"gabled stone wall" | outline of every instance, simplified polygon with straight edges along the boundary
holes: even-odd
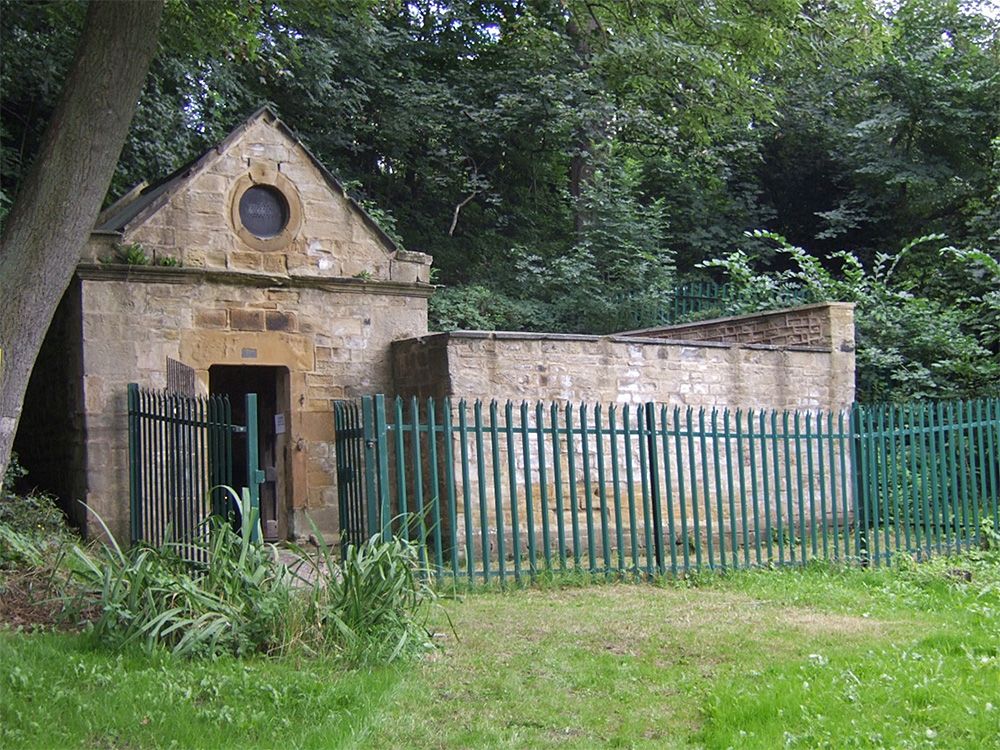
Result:
[[[430,256],[400,249],[271,112],[263,108],[217,146],[163,182],[135,191],[102,213],[77,270],[77,278],[49,335],[48,349],[64,347],[77,353],[70,373],[43,366],[39,378],[59,377],[78,393],[66,435],[66,474],[78,478],[73,487],[119,538],[129,538],[127,386],[131,381],[152,389],[165,388],[168,358],[194,370],[197,389],[207,393],[212,366],[264,366],[274,385],[271,408],[283,412],[280,438],[276,422],[271,434],[281,458],[272,469],[282,493],[279,528],[294,536],[309,534],[306,511],[325,533],[338,530],[336,462],[333,447],[332,400],[394,390],[389,343],[427,332]],[[260,187],[286,204],[282,225],[272,233],[269,223],[256,236],[244,225],[239,203],[247,190]],[[129,246],[145,257],[146,264],[124,265],[119,253]],[[229,377],[252,380],[265,370],[244,370]],[[47,413],[40,398],[38,413]]]

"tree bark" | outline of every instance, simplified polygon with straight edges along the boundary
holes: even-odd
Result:
[[[28,379],[56,308],[71,279],[106,194],[155,50],[159,23],[165,0],[91,0],[73,64],[39,151],[8,216],[0,242],[0,473],[5,471],[22,410]]]
[[[592,121],[582,123],[574,134],[574,140],[568,175],[568,187],[570,196],[574,199],[574,229],[578,239],[582,234],[588,219],[584,213],[580,204],[580,199],[586,187],[592,182],[595,169],[591,152],[603,129],[601,124]],[[571,13],[565,27],[568,38],[572,41],[577,58],[579,71],[589,73],[591,65],[590,60],[592,53],[590,40],[600,29],[596,19],[591,13],[584,18],[582,27]],[[580,92],[580,97],[588,97],[587,92]]]

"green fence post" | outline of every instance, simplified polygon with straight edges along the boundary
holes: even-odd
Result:
[[[364,478],[366,519],[364,537],[368,538],[373,535],[380,525],[378,515],[377,466],[374,407],[373,397],[364,395],[361,399],[362,430],[364,457],[363,464]]]
[[[631,415],[628,403],[623,405],[621,414],[623,434],[623,453],[625,457],[627,501],[629,512],[629,535],[632,563],[632,572],[637,576],[640,570],[638,533],[636,511],[636,503],[632,454],[631,429],[630,421]]]
[[[519,406],[521,445],[524,477],[525,505],[529,570],[530,580],[535,581],[537,573],[537,559],[536,536],[534,518],[534,490],[532,478],[532,466],[530,446],[530,433],[528,403],[522,400]]]
[[[614,512],[616,535],[618,570],[618,574],[622,575],[626,572],[624,531],[623,526],[622,501],[620,483],[620,462],[618,448],[617,411],[615,406],[611,405],[608,410],[608,421],[609,425],[613,495]]]
[[[592,575],[596,573],[596,555],[595,548],[596,544],[593,514],[593,490],[591,478],[590,453],[589,431],[586,404],[580,403],[580,424],[585,520],[585,525],[587,537],[588,573]]]
[[[429,477],[428,479],[431,492],[432,537],[434,546],[435,573],[439,583],[442,578],[444,569],[443,552],[441,501],[441,492],[438,461],[437,436],[438,432],[435,402],[433,398],[427,398],[426,403],[427,436],[428,446]]]
[[[535,404],[535,427],[536,443],[538,454],[538,461],[540,508],[542,527],[542,541],[546,572],[551,573],[553,570],[551,548],[548,496],[544,432],[544,409],[540,401]],[[555,457],[558,462],[557,451]]]
[[[509,495],[508,499],[510,508],[512,537],[511,542],[511,548],[515,581],[520,582],[522,577],[521,564],[520,521],[518,510],[517,473],[513,424],[514,420],[513,403],[508,399],[504,407],[504,432],[507,457],[508,489]]]
[[[736,529],[736,498],[735,494],[736,488],[733,482],[733,445],[729,428],[729,407],[722,410],[722,439],[726,441],[726,490],[729,503],[729,525],[730,555],[732,559],[734,568],[740,568],[739,544]],[[740,501],[743,508],[743,528],[746,529],[746,501],[741,496]],[[740,464],[742,468],[743,458],[740,454]]]
[[[247,477],[250,505],[249,513],[252,525],[250,535],[250,540],[257,543],[260,539],[260,485],[265,479],[265,472],[259,468],[258,435],[258,415],[257,394],[250,393],[245,395],[245,404],[247,439]]]
[[[665,573],[663,549],[662,502],[658,471],[656,444],[656,427],[655,404],[649,402],[645,404],[647,435],[647,448],[648,459],[654,546],[656,571],[661,575]]]
[[[643,529],[643,536],[645,555],[645,569],[647,577],[651,577],[653,573],[653,559],[652,522],[650,516],[650,496],[647,454],[648,439],[645,431],[646,419],[646,414],[644,409],[640,407],[635,411],[637,444],[639,452],[639,463],[641,491]]]
[[[462,398],[459,402],[459,419],[460,451],[462,482],[463,509],[466,552],[466,566],[467,574],[470,584],[475,584],[475,561],[473,535],[473,513],[471,493],[471,483],[469,467],[469,431],[467,421],[467,402]]]
[[[457,510],[457,501],[453,438],[454,432],[454,425],[452,408],[450,399],[446,396],[442,402],[442,408],[444,420],[443,429],[445,476],[447,497],[448,532],[446,542],[449,545],[453,582],[457,582],[459,576]]]
[[[574,569],[578,571],[581,565],[580,534],[578,514],[578,495],[576,474],[574,433],[572,423],[572,404],[567,402],[565,406],[565,427],[566,435],[568,479],[570,494],[571,527],[572,535]]]
[[[707,430],[705,422],[705,408],[700,406],[698,414],[698,424],[701,471],[702,477],[702,496],[704,511],[708,565],[711,570],[715,568],[713,533],[713,526],[712,522],[709,471],[709,461],[707,447]]]
[[[567,569],[566,537],[561,465],[561,451],[559,443],[559,409],[557,404],[553,402],[550,406],[550,433],[552,442],[553,470],[553,483],[556,511],[558,554],[560,571],[564,573]]]
[[[672,415],[672,430],[674,442],[677,485],[679,506],[679,517],[681,529],[681,537],[683,568],[685,573],[690,570],[690,549],[687,512],[687,500],[684,475],[685,465],[683,457],[681,420],[679,407],[675,406]],[[678,541],[674,539],[670,542],[675,545]]]
[[[851,466],[853,486],[853,496],[855,532],[855,554],[862,565],[867,565],[869,561],[867,534],[867,483],[865,479],[865,472],[862,467],[864,447],[863,430],[863,416],[860,405],[854,404],[851,413]]]
[[[374,425],[375,455],[377,470],[377,478],[375,483],[378,501],[378,516],[383,541],[388,541],[392,538],[390,497],[389,492],[389,469],[388,460],[389,448],[385,398],[383,394],[377,394],[374,398]],[[370,529],[370,533],[374,534],[374,529]]]
[[[497,401],[492,399],[489,406],[489,429],[491,456],[496,537],[497,561],[497,568],[501,585],[506,583],[507,572],[505,548],[502,480],[502,470],[499,450],[500,446],[499,419]]]
[[[670,445],[668,429],[668,413],[666,405],[661,405],[659,415],[660,424],[659,431],[663,464],[662,474],[663,472],[667,515],[668,538],[667,543],[669,548],[671,565],[671,574],[676,577],[677,573],[676,526],[674,512],[672,474],[670,456]]]
[[[129,470],[131,543],[135,544],[141,537],[142,532],[141,485],[141,473],[140,458],[142,454],[140,442],[139,417],[139,391],[137,383],[129,383],[127,387],[128,407]]]
[[[477,467],[477,481],[479,508],[481,555],[483,567],[483,583],[489,583],[490,575],[490,561],[488,532],[489,528],[489,521],[487,509],[487,497],[485,467],[485,458],[482,411],[482,401],[477,399],[474,404],[473,410]]]

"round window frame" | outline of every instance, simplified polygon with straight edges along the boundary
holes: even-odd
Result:
[[[301,201],[293,183],[276,171],[253,170],[248,174],[244,175],[234,183],[230,198],[230,217],[233,229],[242,242],[251,248],[265,252],[277,251],[285,248],[295,239],[301,226],[302,212]],[[281,232],[269,237],[261,237],[254,234],[243,224],[240,214],[240,203],[245,193],[252,187],[267,187],[275,190],[284,198],[288,211],[288,220]]]

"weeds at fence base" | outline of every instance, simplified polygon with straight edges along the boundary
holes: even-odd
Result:
[[[249,654],[331,656],[349,664],[383,663],[414,655],[433,646],[425,624],[429,608],[437,598],[419,567],[419,553],[413,544],[400,540],[384,542],[376,538],[350,549],[344,562],[335,561],[324,546],[316,556],[303,550],[292,551],[293,561],[284,563],[275,546],[252,541],[253,518],[237,533],[229,520],[212,516],[194,538],[122,549],[104,526],[107,541],[92,547],[69,541],[52,553],[46,541],[31,538],[0,524],[0,540],[4,549],[23,563],[24,575],[46,579],[50,610],[79,623],[86,622],[96,644],[116,649],[138,647],[148,653],[160,650],[187,657],[245,656]]]

